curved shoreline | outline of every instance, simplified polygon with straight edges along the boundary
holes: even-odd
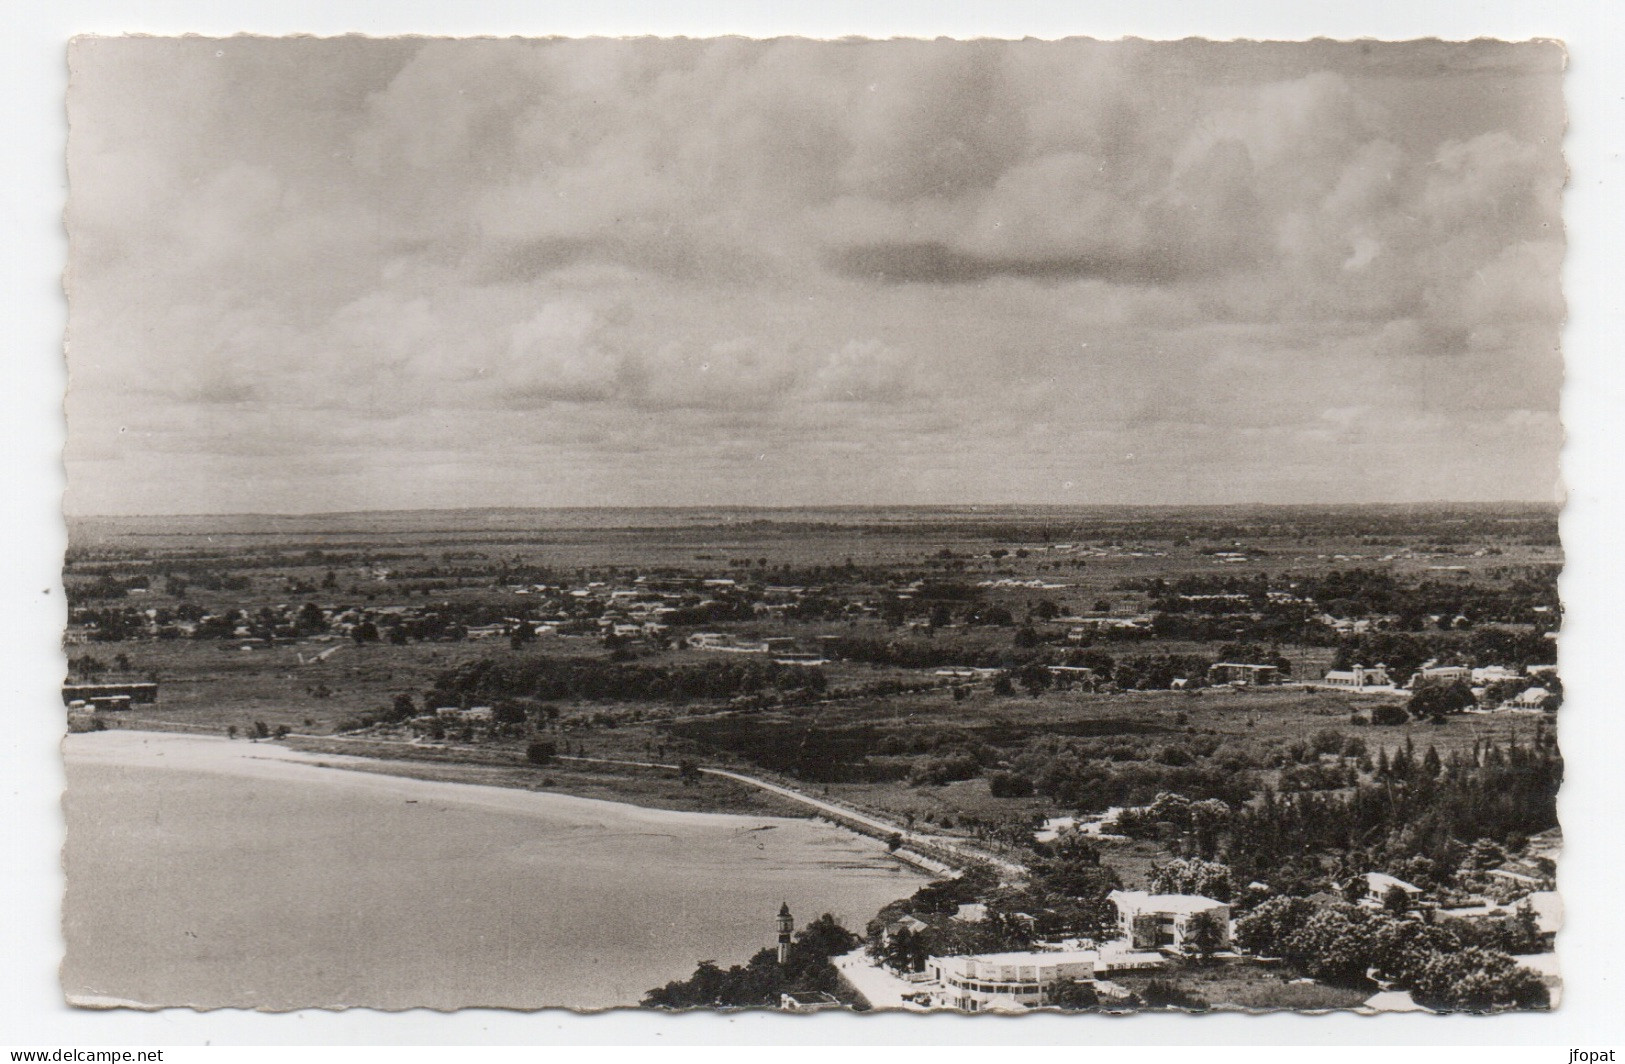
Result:
[[[384,760],[367,756],[304,752],[275,743],[161,732],[114,730],[67,735],[61,745],[65,759],[75,763],[169,769],[253,778],[310,781],[421,800],[429,798],[469,807],[509,813],[548,812],[586,814],[618,811],[621,816],[639,816],[651,822],[702,824],[729,821],[799,823],[798,818],[746,814],[662,809],[634,803],[479,783],[431,780],[377,770]]]

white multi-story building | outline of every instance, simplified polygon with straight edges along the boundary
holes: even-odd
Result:
[[[1442,686],[1458,683],[1470,683],[1475,681],[1473,669],[1465,666],[1443,666],[1428,664],[1418,669],[1412,676],[1408,686],[1413,691],[1429,686]]]
[[[1221,944],[1228,946],[1230,938],[1229,905],[1214,899],[1198,895],[1172,894],[1152,894],[1142,891],[1112,891],[1107,897],[1117,906],[1122,936],[1134,950],[1151,950],[1169,947],[1182,950],[1198,916],[1210,915],[1220,933]]]
[[[1094,981],[1098,954],[1094,950],[1014,952],[969,956],[933,957],[927,960],[926,973],[937,986],[931,991],[934,1006],[974,1012],[989,1011],[1007,1011],[1041,1007],[1051,1003],[1050,992],[1064,978],[1088,983]]]

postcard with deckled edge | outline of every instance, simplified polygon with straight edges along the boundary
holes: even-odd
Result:
[[[89,37],[70,44],[68,271],[63,995],[78,1007],[902,1010],[1096,1015],[1151,1010],[1504,1012],[1558,1005],[1559,509],[1564,49],[1556,42]]]

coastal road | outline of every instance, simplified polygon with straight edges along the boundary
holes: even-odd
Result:
[[[835,819],[850,821],[884,834],[897,834],[905,845],[913,843],[952,853],[964,861],[992,864],[1011,877],[1025,877],[1026,869],[1017,863],[977,848],[968,846],[958,839],[936,835],[919,835],[911,832],[903,825],[757,777],[725,769],[699,766],[697,770],[702,773],[729,779],[765,790],[817,810]],[[560,755],[558,760],[649,768],[677,771],[681,766],[671,764],[602,758],[568,756]]]

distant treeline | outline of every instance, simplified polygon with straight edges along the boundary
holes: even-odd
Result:
[[[1535,607],[1554,608],[1558,602],[1557,582],[1559,565],[1497,569],[1486,575],[1505,583],[1489,584],[1475,580],[1428,578],[1409,583],[1387,570],[1335,570],[1321,576],[1294,575],[1289,582],[1264,575],[1187,576],[1169,580],[1158,578],[1125,582],[1124,589],[1146,591],[1156,612],[1168,615],[1223,615],[1248,610],[1284,626],[1303,625],[1320,613],[1346,618],[1388,615],[1396,617],[1398,629],[1416,630],[1429,626],[1428,617],[1440,617],[1452,624],[1460,616],[1472,623],[1491,622],[1533,624],[1543,619]]]
[[[816,717],[787,717],[750,715],[686,720],[662,725],[671,736],[740,757],[766,768],[821,782],[881,781],[912,778],[917,782],[939,784],[976,777],[1002,759],[1001,749],[1018,744],[1037,734],[1071,736],[1129,736],[1162,731],[1155,723],[1128,719],[1087,719],[1017,725],[996,717],[978,726],[925,728],[902,722],[820,723]]]
[[[762,661],[716,660],[673,666],[651,666],[589,658],[531,656],[520,658],[487,658],[441,672],[435,679],[432,698],[445,698],[441,704],[455,704],[465,697],[475,699],[523,698],[607,702],[633,701],[679,703],[701,700],[719,700],[771,691],[820,692],[828,683],[821,669]]]

